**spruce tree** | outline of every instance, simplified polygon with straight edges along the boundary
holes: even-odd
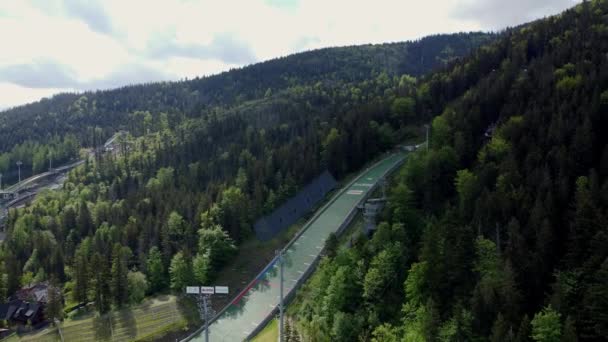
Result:
[[[128,260],[130,252],[128,248],[121,246],[118,242],[114,246],[112,256],[112,266],[111,270],[112,280],[112,294],[114,302],[118,307],[128,302]]]
[[[166,279],[167,275],[166,275],[164,266],[161,254],[158,248],[155,246],[150,249],[148,254],[147,263],[147,268],[148,278],[150,282],[150,289],[152,293],[156,292],[163,289],[167,285]]]
[[[108,312],[111,308],[111,301],[112,297],[111,288],[112,281],[108,264],[104,257],[97,252],[93,257],[92,263],[96,266],[96,271],[94,274],[94,290],[95,306],[98,312],[102,314]]]

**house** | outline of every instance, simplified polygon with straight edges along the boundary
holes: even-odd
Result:
[[[43,305],[36,303],[21,302],[15,311],[13,315],[12,320],[17,323],[27,324],[29,321],[33,326],[43,321],[44,319]]]
[[[5,321],[18,324],[27,324],[28,322],[35,325],[44,321],[44,310],[49,298],[49,289],[51,288],[47,282],[27,285],[14,293],[7,303],[0,303],[0,321]],[[54,290],[60,291],[58,288]]]
[[[4,328],[0,328],[0,339],[1,339],[5,338],[11,334],[12,334],[12,331],[9,329]]]
[[[29,324],[35,325],[43,321],[44,321],[44,305],[40,303],[32,303],[20,300],[19,298],[6,303],[0,304],[0,320],[8,321],[13,323],[24,324],[31,323]]]
[[[49,286],[47,282],[41,282],[43,283],[31,284],[24,287],[17,291],[13,297],[14,298],[24,301],[30,301],[44,304],[48,303],[48,298]]]
[[[17,308],[17,303],[16,305],[15,301],[12,301],[8,303],[0,303],[0,321],[9,321],[11,320],[13,315]]]

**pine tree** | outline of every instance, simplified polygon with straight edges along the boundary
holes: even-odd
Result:
[[[535,315],[531,323],[532,327],[532,333],[531,335],[535,342],[560,342],[562,333],[561,329],[560,314],[556,312],[550,305]]]
[[[45,310],[45,317],[53,322],[56,320],[63,320],[63,303],[62,292],[58,284],[57,280],[53,278],[50,283],[47,289],[48,293],[48,301]]]
[[[74,300],[80,303],[86,303],[88,300],[88,294],[90,277],[89,276],[89,263],[83,250],[80,247],[75,254],[74,267],[74,287],[73,294]]]
[[[440,325],[441,320],[439,311],[434,301],[430,297],[426,304],[424,317],[422,317],[423,325],[422,327],[425,340],[428,341],[435,341]]]
[[[4,262],[0,262],[0,302],[4,302],[8,294],[8,276],[6,273],[5,266]]]
[[[331,233],[325,242],[325,254],[330,258],[334,258],[337,253],[337,251],[339,247],[339,242],[335,233]]]
[[[574,321],[571,316],[568,316],[565,321],[564,323],[564,327],[562,336],[560,342],[578,342],[578,338],[576,333],[576,329],[574,323]]]
[[[112,295],[115,303],[118,307],[128,302],[128,259],[131,251],[126,247],[121,246],[118,242],[114,246],[112,254],[112,266],[111,270],[112,280]]]
[[[515,341],[520,342],[527,342],[531,341],[531,327],[530,320],[527,315],[524,315],[524,316],[521,321],[516,337]]]
[[[96,266],[96,271],[94,274],[94,282],[93,287],[95,302],[95,306],[98,312],[102,314],[108,312],[111,308],[111,298],[112,300],[111,286],[112,282],[108,262],[97,252],[93,257],[92,263]]]
[[[52,275],[56,277],[59,283],[63,283],[65,280],[65,271],[64,267],[65,263],[63,251],[61,248],[55,248],[52,253],[50,261],[51,267],[51,271]]]
[[[161,254],[158,248],[155,246],[150,249],[148,254],[147,263],[147,268],[148,278],[150,282],[150,289],[152,293],[156,292],[163,289],[166,285],[166,275],[164,266]]]
[[[499,313],[496,320],[495,321],[492,329],[491,342],[500,342],[507,341],[507,337],[509,329],[507,325],[507,323],[504,319],[501,313]]]
[[[188,285],[192,278],[191,272],[191,268],[187,260],[184,256],[182,252],[178,252],[172,259],[170,269],[171,287],[174,291],[179,293],[184,291],[186,286]]]
[[[81,236],[84,237],[89,236],[93,231],[93,223],[89,209],[86,201],[82,200],[79,205],[79,209],[76,223]]]
[[[568,265],[572,267],[577,267],[583,264],[589,251],[588,247],[592,237],[594,236],[598,229],[601,229],[600,221],[598,217],[597,209],[593,201],[591,193],[589,189],[589,183],[588,178],[583,176],[578,178],[576,182],[576,189],[574,205],[575,209],[574,217],[571,223],[571,227],[569,236],[568,255]]]
[[[593,281],[590,285],[585,294],[583,316],[581,328],[581,337],[587,337],[596,339],[608,336],[608,285],[608,259],[607,257],[593,276]],[[604,247],[606,244],[606,237],[604,237]]]
[[[193,273],[196,284],[203,285],[207,284],[209,280],[211,273],[211,266],[208,253],[202,254],[198,253],[195,257],[193,261]]]

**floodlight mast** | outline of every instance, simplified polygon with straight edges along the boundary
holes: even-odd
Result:
[[[284,338],[284,309],[283,286],[284,281],[283,270],[283,250],[278,250],[277,252],[280,271],[280,284],[279,289],[280,287],[279,306],[279,332],[278,341],[283,342]]]
[[[20,170],[21,166],[23,163],[21,161],[17,161],[16,164],[18,167],[18,181],[20,184],[21,180],[21,174]]]
[[[209,295],[205,295],[201,294],[202,299],[203,309],[205,317],[205,342],[209,342],[209,311],[207,299]]]
[[[205,338],[205,342],[209,342],[209,322],[213,315],[213,311],[211,308],[211,296],[214,294],[229,294],[228,286],[186,286],[186,294],[193,295],[197,296],[198,307],[201,318],[204,322]]]

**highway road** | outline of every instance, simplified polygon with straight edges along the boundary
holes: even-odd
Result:
[[[285,248],[284,275],[284,296],[288,297],[313,269],[328,236],[342,227],[351,217],[357,206],[372,190],[379,180],[392,170],[406,158],[404,153],[394,153],[364,171],[353,181],[332,198],[328,204],[319,210],[315,216],[303,227],[302,232]],[[209,330],[210,336],[210,341],[243,341],[272,314],[278,305],[279,295],[279,285],[278,266],[276,257],[240,294],[236,295],[230,304],[219,313],[211,323]],[[185,340],[204,341],[204,332],[201,328],[197,333]]]
[[[94,154],[94,152],[89,152],[85,159],[78,160],[68,164],[43,173],[38,174],[23,180],[2,190],[9,192],[20,192],[26,189],[22,194],[20,194],[19,198],[8,203],[0,203],[0,228],[6,217],[6,210],[7,208],[19,205],[32,198],[39,192],[44,189],[55,189],[60,188],[66,178],[62,174],[84,163],[86,158],[91,158]],[[122,134],[127,133],[124,131],[119,131],[104,143],[104,149],[111,147],[115,140]],[[4,234],[0,233],[0,242],[4,241]],[[31,186],[30,190],[25,188]]]
[[[24,180],[19,183],[14,184],[4,189],[5,191],[12,192],[18,191],[26,187],[26,186],[51,175],[57,174],[73,168],[84,163],[84,160],[79,160],[74,162],[60,167],[53,170],[38,174]]]

